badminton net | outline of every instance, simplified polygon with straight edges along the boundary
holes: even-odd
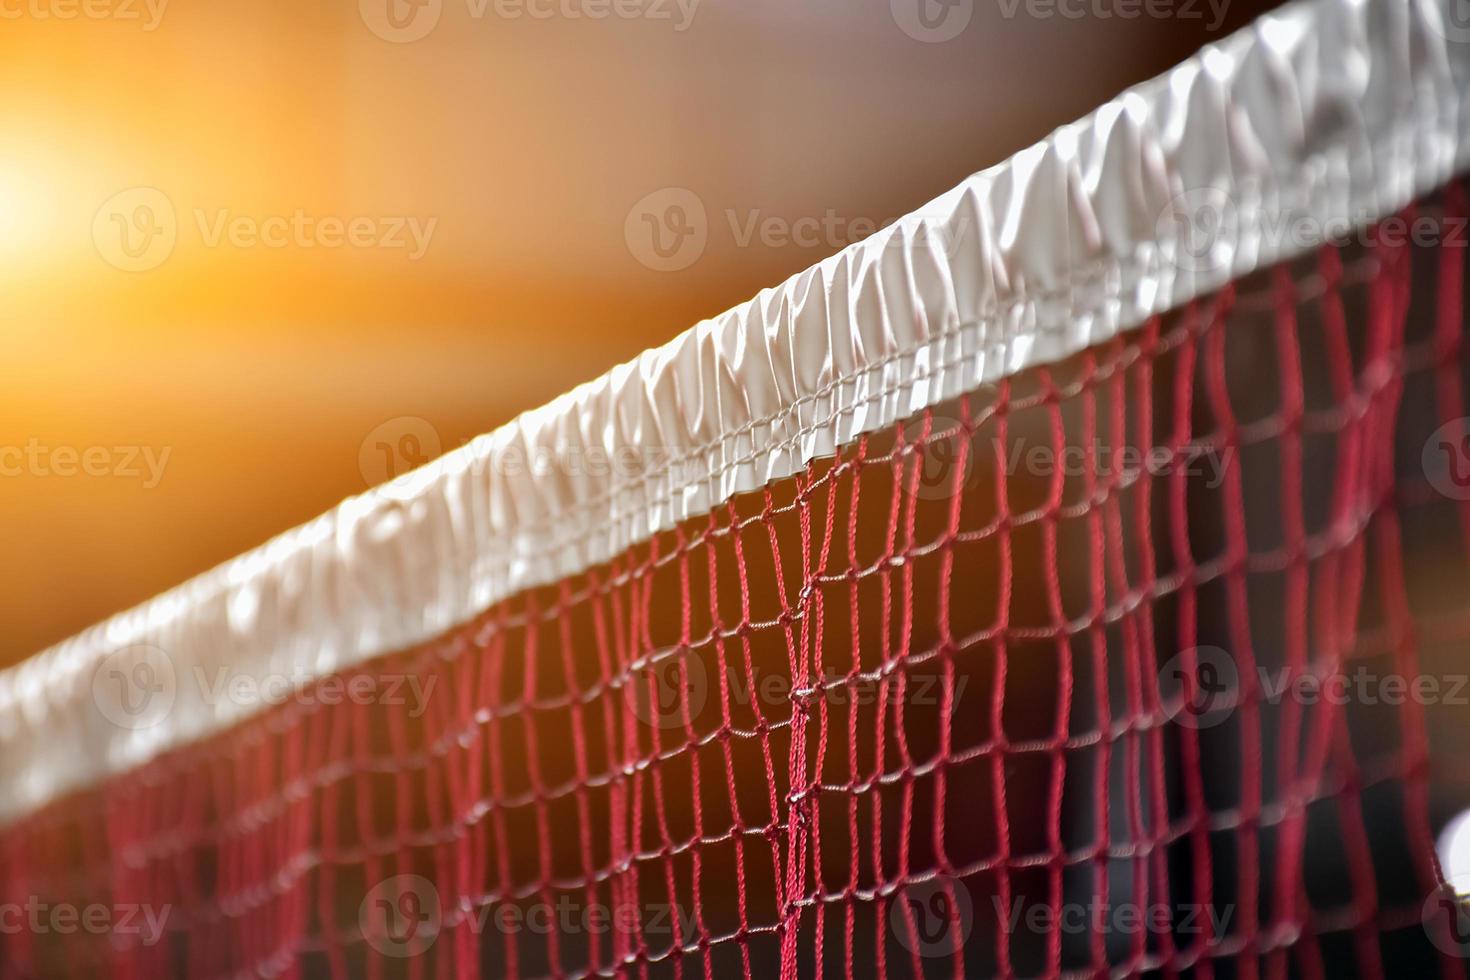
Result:
[[[669,976],[725,977],[1463,976],[1470,930],[1437,859],[1433,833],[1470,801],[1462,685],[1470,621],[1470,356],[1465,343],[1466,187],[1454,179],[1337,242],[1260,267],[1067,357],[1019,371],[855,437],[792,473],[720,502],[574,574],[513,592],[451,629],[312,681],[240,722],[14,816],[0,831],[0,976],[274,977]]]

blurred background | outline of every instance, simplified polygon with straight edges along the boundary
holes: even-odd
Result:
[[[0,263],[7,355],[0,364],[0,511],[8,560],[0,565],[0,665],[9,664],[239,553],[405,468],[491,429],[817,261],[1255,17],[1269,2],[1179,0],[1149,8],[1120,0],[895,0],[866,4],[828,0],[266,0],[0,0]]]

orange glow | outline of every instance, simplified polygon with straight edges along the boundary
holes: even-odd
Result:
[[[4,0],[0,11],[0,263],[6,357],[0,360],[0,445],[169,447],[169,468],[155,487],[130,478],[63,478],[35,473],[0,480],[8,562],[0,567],[1,662],[13,661],[262,541],[369,485],[357,462],[364,437],[388,419],[428,419],[446,449],[541,403],[840,248],[843,241],[743,243],[730,231],[762,217],[842,216],[851,226],[900,214],[1195,48],[1202,24],[1115,21],[1096,25],[1003,23],[982,4],[960,38],[923,44],[900,31],[886,4],[701,0],[684,25],[647,18],[499,17],[495,5],[448,0],[427,36],[400,44],[373,31],[370,0],[318,4],[284,0]],[[669,273],[642,265],[624,240],[625,221],[634,202],[670,186],[695,193],[710,215],[709,245],[693,265]],[[1250,17],[1249,3],[1230,10],[1233,24]]]

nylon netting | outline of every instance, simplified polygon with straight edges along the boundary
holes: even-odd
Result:
[[[862,439],[793,478],[734,500],[582,575],[510,598],[442,637],[325,680],[231,730],[29,814],[0,832],[0,976],[563,976],[1460,976],[1464,929],[1442,887],[1432,833],[1470,800],[1462,697],[1470,616],[1470,453],[1465,439],[1464,198],[1455,186],[1393,219],[1433,240],[1377,234],[1261,272],[1058,365],[1030,371]],[[67,907],[108,927],[62,929],[52,913]],[[1412,685],[1407,698],[1384,693],[1393,677]]]

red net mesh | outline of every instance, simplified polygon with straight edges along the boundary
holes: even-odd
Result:
[[[1440,887],[1432,832],[1468,803],[1463,647],[1470,634],[1470,453],[1466,441],[1462,194],[1453,187],[1394,220],[1434,235],[1368,235],[1259,274],[1052,368],[1035,370],[866,438],[786,482],[736,500],[578,577],[513,597],[444,636],[324,681],[231,731],[29,815],[0,832],[0,976],[565,976],[1460,976],[1470,931]]]

